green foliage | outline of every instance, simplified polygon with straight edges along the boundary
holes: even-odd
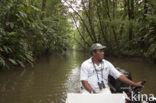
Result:
[[[73,13],[74,17],[80,22],[80,26],[79,28],[81,33],[83,33],[83,37],[85,38],[85,42],[82,38],[78,32],[76,38],[80,42],[77,47],[83,47],[80,45],[82,45],[87,48],[86,45],[86,40],[90,45],[94,42],[99,42],[106,45],[108,47],[107,50],[111,53],[117,55],[121,54],[135,56],[143,56],[149,58],[156,59],[156,2],[153,0],[142,0],[144,1],[129,0],[129,2],[124,0],[117,1],[115,0],[83,0],[84,4],[82,2],[80,6],[84,9],[81,11],[76,13],[76,12]],[[89,30],[88,32],[86,28],[90,29]],[[89,36],[92,35],[93,39]],[[79,12],[80,16],[77,14]]]
[[[54,50],[62,51],[63,50],[67,48],[68,40],[67,40],[69,37],[68,33],[70,30],[69,28],[70,26],[67,20],[67,17],[61,15],[64,15],[64,13],[60,14],[52,14],[47,17],[43,18],[43,21],[40,20],[40,16],[41,12],[40,8],[36,6],[37,1],[30,2],[29,0],[4,0],[0,2],[0,39],[0,68],[4,69],[8,68],[8,69],[13,66],[18,66],[25,67],[25,64],[30,63],[33,67],[33,63],[34,61],[36,56],[41,56],[39,55],[50,53]],[[55,8],[52,10],[56,12],[59,7],[55,10]],[[60,6],[60,3],[56,4]]]

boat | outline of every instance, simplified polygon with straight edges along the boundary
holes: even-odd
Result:
[[[112,93],[110,94],[111,93],[107,94],[109,93],[92,94],[83,92],[79,93],[69,93],[67,94],[66,103],[156,103],[156,98],[152,98],[154,99],[151,101],[146,100],[146,101],[142,98],[140,96],[140,101],[132,101],[131,96],[134,95],[138,96],[138,95],[142,89],[143,88],[135,87],[135,88],[124,83],[117,79],[116,81],[112,76],[108,75],[110,76],[108,77],[110,89]],[[115,68],[124,75],[131,80],[132,80],[132,78],[131,74],[127,71],[123,69],[121,69],[118,67]],[[146,80],[142,81],[142,85],[143,85],[147,82],[145,81]],[[84,91],[82,87],[81,90],[82,91]],[[133,91],[133,95],[132,93]]]
[[[79,93],[68,93],[67,96],[66,103],[125,103],[125,99],[124,95],[120,93],[121,94],[91,94],[81,93],[83,94]]]

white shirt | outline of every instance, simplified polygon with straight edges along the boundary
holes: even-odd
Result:
[[[122,74],[117,70],[116,69],[110,62],[104,59],[102,60],[103,62],[98,65],[94,64],[95,66],[96,67],[94,68],[93,64],[92,59],[92,57],[82,63],[81,68],[80,77],[80,81],[84,80],[87,81],[88,81],[88,82],[93,89],[99,89],[97,82],[98,84],[98,80],[100,83],[103,79],[103,81],[105,85],[105,87],[108,87],[108,76],[109,74],[115,78],[115,79],[119,78]],[[96,72],[95,69],[98,70],[96,74]],[[103,72],[103,76],[102,78],[102,73],[100,72]],[[102,71],[100,70],[103,69]],[[98,78],[97,76],[98,74]]]

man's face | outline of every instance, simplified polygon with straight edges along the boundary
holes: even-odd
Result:
[[[105,59],[104,58],[104,49],[100,49],[102,50],[95,50],[97,51],[93,52],[93,56],[97,58],[99,60]]]

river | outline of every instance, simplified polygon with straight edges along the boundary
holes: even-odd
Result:
[[[0,72],[0,103],[62,103],[65,101],[66,95],[69,92],[80,92],[80,83],[79,78],[80,66],[82,62],[90,57],[90,55],[86,53],[73,51],[69,51],[65,53],[60,55],[57,54],[40,58],[34,66],[35,67],[28,67],[24,69],[19,68],[19,69],[12,70]],[[147,80],[147,82],[143,90],[143,93],[152,94],[156,95],[156,64],[147,62],[145,61],[141,61],[125,58],[110,58],[104,57],[106,58],[116,66],[124,69],[130,72],[132,75],[134,81]]]

